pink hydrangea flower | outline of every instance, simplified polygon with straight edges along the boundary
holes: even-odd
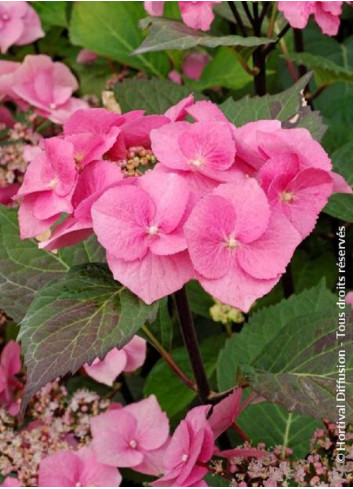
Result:
[[[121,349],[113,348],[106,356],[103,360],[95,359],[91,365],[85,364],[84,368],[87,374],[92,378],[97,381],[107,385],[112,386],[117,376],[124,372],[132,372],[143,365],[145,361],[147,349],[146,341],[142,338],[138,336],[134,336],[130,342]]]
[[[271,207],[276,209],[291,222],[304,239],[313,230],[318,216],[333,192],[335,181],[337,189],[347,191],[351,190],[342,177],[332,172],[332,165],[328,156],[319,143],[315,141],[306,129],[282,129],[277,121],[257,121],[237,129],[235,135],[238,150],[236,164],[243,172],[256,177],[267,194]]]
[[[121,282],[148,304],[179,289],[193,277],[193,271],[187,251],[187,246],[183,231],[183,225],[188,214],[189,198],[190,193],[184,180],[175,174],[165,174],[154,171],[132,181],[128,179],[122,184],[105,192],[92,207],[93,227],[99,241],[107,251],[107,260],[115,279]]]
[[[204,465],[211,459],[215,449],[213,432],[207,420],[207,416],[210,410],[211,405],[195,407],[189,412],[184,420],[177,427],[171,439],[163,459],[164,473],[163,477],[150,484],[155,487],[198,487],[207,485],[202,480],[208,471]]]
[[[76,187],[71,199],[71,203],[73,207],[73,214],[69,216],[63,221],[55,227],[49,239],[40,243],[38,247],[48,250],[53,250],[72,245],[88,238],[93,233],[93,225],[91,213],[91,208],[94,203],[102,194],[106,190],[114,186],[124,178],[119,168],[113,163],[107,160],[102,161],[95,161],[86,166],[79,175]]]
[[[281,11],[292,27],[302,29],[307,25],[310,15],[314,15],[315,20],[321,29],[323,33],[332,36],[337,35],[339,27],[340,21],[339,17],[342,12],[343,1],[280,1],[277,8]]]
[[[72,487],[79,486],[116,487],[120,486],[122,478],[117,468],[98,462],[92,449],[85,447],[76,452],[66,451],[61,451],[53,454],[46,457],[40,462],[38,480],[39,487]]]
[[[213,9],[213,5],[221,1],[180,1],[178,3],[183,22],[192,29],[200,29],[205,31],[209,30],[214,17]],[[145,1],[144,3],[146,11],[152,16],[162,16],[164,9],[164,2],[156,1]]]
[[[71,201],[74,209],[73,214],[55,227],[49,239],[40,243],[38,247],[48,250],[53,250],[72,245],[88,238],[93,233],[93,226],[91,212],[91,207],[104,191],[113,186],[123,178],[119,169],[114,163],[107,161],[97,161],[88,165],[79,176],[77,185]]]
[[[61,123],[65,122],[70,116],[74,112],[79,109],[87,108],[87,103],[79,99],[72,97],[72,93],[79,87],[77,81],[68,68],[62,63],[52,61],[50,57],[45,55],[28,55],[14,73],[12,79],[13,83],[12,90],[16,96],[35,108],[38,113],[43,116],[48,118],[54,122]]]
[[[194,208],[184,228],[191,260],[197,272],[197,278],[206,291],[221,301],[247,312],[254,301],[269,292],[278,281],[290,260],[295,249],[301,240],[299,233],[294,228],[278,211],[271,211],[265,194],[254,178],[249,178],[236,183],[219,185],[211,194],[205,196]]]
[[[0,406],[4,407],[13,416],[17,414],[19,410],[19,403],[15,395],[17,390],[23,388],[23,386],[17,379],[15,375],[21,371],[20,346],[16,342],[11,340],[4,348],[1,354],[0,361]]]
[[[353,310],[353,292],[349,292],[348,294],[347,292],[346,299],[346,303],[350,305],[352,308]]]
[[[19,214],[20,233],[22,239],[36,236],[45,231],[57,220],[61,213],[65,212],[69,214],[74,210],[71,201],[75,188],[78,175],[73,153],[73,144],[58,137],[42,140],[44,150],[29,165],[25,174],[23,183],[16,196],[22,198]]]
[[[169,439],[169,422],[167,416],[161,409],[155,396],[151,396],[139,402],[131,404],[122,408],[108,411],[96,417],[91,420],[91,429],[93,437],[93,448],[99,461],[114,467],[130,467],[137,471],[152,475],[157,475],[161,473],[161,456]]]
[[[197,52],[191,52],[186,55],[183,61],[182,70],[184,75],[189,78],[193,80],[198,80],[202,77],[202,72],[209,62],[210,58],[207,53]]]
[[[26,2],[21,1],[17,2],[9,1],[0,1],[0,45],[1,53],[6,53],[9,47],[13,45],[23,45],[31,43],[44,36],[39,17],[33,8]]]
[[[20,482],[17,478],[13,477],[6,477],[0,486],[1,487],[21,487],[21,483]]]
[[[230,179],[230,175],[228,171],[233,165],[236,152],[234,140],[227,124],[220,121],[191,123],[180,121],[162,127],[151,132],[152,150],[160,163],[166,170],[173,171],[184,177],[193,190],[197,193],[203,193],[210,190],[220,182],[224,182]],[[192,111],[192,106],[185,109],[189,115]]]

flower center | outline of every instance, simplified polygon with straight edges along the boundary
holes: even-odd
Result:
[[[204,162],[201,157],[199,157],[195,159],[190,161],[190,164],[195,167],[198,168],[202,167],[204,164]]]
[[[284,202],[290,202],[292,201],[294,196],[292,192],[288,192],[284,191],[281,194],[281,200]]]
[[[117,162],[121,169],[122,173],[126,176],[141,176],[146,170],[151,169],[158,162],[152,151],[141,146],[137,146],[135,147],[130,147],[126,152],[126,158],[121,160]]]
[[[227,239],[226,242],[225,246],[229,249],[233,250],[234,249],[238,246],[238,243],[236,239],[232,237],[231,237]]]
[[[59,182],[57,178],[54,178],[54,179],[50,181],[49,185],[52,189],[56,187],[58,183]]]
[[[182,463],[183,462],[187,462],[188,458],[189,458],[187,454],[184,453],[181,458]]]
[[[131,440],[129,444],[131,448],[135,449],[137,447],[137,443],[136,440]]]
[[[151,225],[148,229],[147,231],[149,235],[154,236],[158,234],[159,230],[158,226],[154,225]]]

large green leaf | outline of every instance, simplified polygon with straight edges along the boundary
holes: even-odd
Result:
[[[275,95],[266,95],[262,97],[245,97],[237,101],[231,98],[227,99],[220,107],[229,120],[231,120],[237,127],[250,122],[263,119],[277,119],[282,122],[282,126],[286,128],[297,127],[304,127],[308,129],[314,138],[320,140],[326,129],[318,112],[312,110],[307,106],[303,96],[303,91],[310,79],[311,75],[310,73],[303,77],[295,84],[285,91]]]
[[[138,55],[144,53],[168,50],[186,50],[198,46],[213,48],[220,46],[227,46],[251,48],[248,55],[250,56],[251,50],[255,50],[257,46],[274,42],[273,39],[257,37],[244,37],[236,35],[220,36],[212,36],[188,27],[183,23],[178,21],[162,18],[147,18],[142,21],[140,25],[144,28],[149,26],[149,31],[147,36],[142,43],[132,54]]]
[[[196,398],[196,393],[185,386],[182,382],[170,368],[162,358],[156,364],[150,372],[147,378],[144,391],[146,396],[152,393],[156,395],[163,410],[166,411],[170,418],[178,414],[190,404]],[[201,345],[201,352],[208,378],[215,372],[219,347],[223,344],[223,337],[206,339]],[[172,351],[171,355],[178,366],[192,379],[192,372],[188,355],[185,348],[179,348]]]
[[[45,24],[63,27],[67,27],[68,22],[67,19],[67,13],[69,6],[69,2],[65,1],[32,1],[31,4],[40,16],[41,21]]]
[[[353,143],[350,141],[334,152],[332,158],[334,170],[341,174],[353,188]],[[353,222],[353,194],[334,194],[323,211],[332,216],[346,221]]]
[[[344,338],[337,338],[338,326],[338,314],[336,310],[330,315],[324,311],[292,319],[276,336],[270,345],[266,345],[261,354],[251,363],[254,370],[250,376],[252,388],[269,401],[278,403],[289,410],[312,416],[319,419],[328,419],[334,421],[337,417],[337,409],[336,390],[340,366],[339,357],[343,354],[345,358],[345,375],[344,379],[346,392],[345,405],[346,422],[353,422],[353,384],[352,380],[353,364],[353,356],[348,354],[353,345],[353,313],[346,313],[346,329]]]
[[[326,57],[305,52],[301,53],[291,53],[287,56],[298,64],[306,66],[309,69],[314,71],[315,78],[319,86],[324,85],[328,85],[338,81],[343,82],[353,83],[353,72],[351,69],[343,67]]]
[[[87,48],[100,55],[105,56],[129,66],[146,71],[150,74],[160,77],[165,76],[169,70],[169,63],[165,53],[141,54],[134,57],[130,56],[131,52],[141,44],[143,35],[138,26],[138,22],[145,14],[142,2],[74,2],[70,25],[70,38],[72,43]]]
[[[152,80],[128,80],[116,85],[115,90],[116,98],[123,112],[138,109],[144,109],[147,114],[162,114],[170,107],[189,95],[191,92],[190,88],[178,85],[170,81],[166,80],[150,79]],[[201,95],[196,93],[195,99],[203,98]]]
[[[280,445],[286,448],[292,448],[294,457],[303,458],[309,453],[310,445],[310,440],[316,428],[320,427],[321,423],[312,417],[289,412],[277,404],[266,402],[262,402],[257,404],[247,406],[237,419],[237,423],[241,428],[249,437],[254,445],[263,442],[270,448]]]
[[[22,322],[19,337],[21,343],[27,369],[27,382],[23,401],[24,407],[31,396],[41,387],[58,376],[62,376],[70,372],[73,373],[85,363],[91,363],[97,356],[101,359],[114,347],[123,347],[146,321],[150,321],[154,319],[158,309],[158,303],[148,306],[126,289],[114,280],[109,270],[105,265],[93,263],[72,268],[63,278],[48,284],[37,293]]]
[[[245,364],[251,364],[255,359],[263,350],[271,345],[277,335],[290,321],[303,315],[319,311],[335,311],[336,298],[326,287],[323,280],[317,286],[286,299],[273,306],[263,308],[251,315],[248,323],[244,325],[241,333],[235,334],[226,342],[225,347],[220,353],[218,361],[217,372],[219,389],[223,391],[228,389],[236,385],[237,377],[237,373],[240,363]]]
[[[34,240],[21,240],[18,226],[17,211],[0,205],[0,307],[17,322],[22,319],[36,292],[49,281],[58,279],[66,273],[71,266],[94,261],[103,261],[104,253],[97,240],[93,237],[75,246],[63,249],[57,254],[38,249],[38,243]]]

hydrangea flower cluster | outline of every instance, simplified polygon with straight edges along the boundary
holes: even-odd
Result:
[[[216,105],[206,101],[195,102],[191,95],[171,108],[163,115],[146,115],[141,111],[133,111],[121,115],[101,109],[78,110],[64,126],[64,135],[42,141],[40,152],[30,164],[17,197],[21,199],[19,219],[22,238],[35,237],[56,224],[50,237],[38,246],[51,250],[76,243],[86,238],[94,231],[107,253],[107,260],[115,279],[126,286],[148,304],[178,290],[189,280],[196,278],[207,292],[220,301],[247,312],[255,300],[269,292],[279,280],[299,243],[313,230],[319,213],[333,192],[353,192],[342,177],[332,172],[332,164],[327,154],[306,129],[283,129],[279,121],[259,121],[236,127],[230,123]],[[62,212],[69,216],[58,224]]]
[[[3,101],[11,101],[16,103],[21,109],[26,110],[31,106],[35,111],[35,113],[50,120],[55,123],[61,124],[67,120],[76,110],[89,107],[86,102],[71,95],[78,89],[78,82],[67,66],[62,63],[54,61],[47,55],[27,55],[24,59],[22,63],[11,61],[0,60],[0,99]],[[17,5],[25,2],[16,2]]]
[[[199,29],[205,31],[209,30],[214,17],[212,9],[214,4],[222,3],[218,0],[212,1],[180,1],[178,4],[183,22],[189,27],[193,29]],[[164,1],[145,1],[144,3],[146,11],[152,16],[162,16],[164,9]]]
[[[14,45],[22,46],[31,43],[44,36],[39,17],[35,10],[26,2],[22,1],[17,2],[7,1],[0,1],[0,49],[2,54],[6,53],[9,48]]]
[[[338,33],[340,22],[340,16],[342,12],[343,1],[280,1],[278,4],[278,8],[282,13],[292,27],[302,29],[307,25],[310,16],[313,15],[322,32],[330,36],[334,36]]]

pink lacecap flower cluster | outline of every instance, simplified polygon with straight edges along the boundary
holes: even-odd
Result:
[[[178,4],[183,22],[189,27],[193,29],[199,29],[205,31],[209,30],[214,17],[213,10],[213,5],[221,2],[217,0],[215,1],[180,1]],[[152,16],[162,16],[164,9],[164,1],[145,1],[144,3],[146,11]]]
[[[35,11],[27,2],[21,1],[17,2],[9,1],[0,1],[0,45],[1,53],[6,53],[9,48],[14,45],[22,46],[31,43],[44,36],[39,17]]]
[[[11,415],[15,416],[19,410],[19,399],[17,395],[18,391],[23,389],[22,383],[15,376],[20,372],[21,368],[20,353],[20,346],[14,341],[10,341],[4,348],[0,357],[0,406],[5,408]]]
[[[307,25],[310,16],[313,15],[322,32],[330,36],[334,36],[337,35],[340,23],[340,17],[342,10],[343,1],[280,1],[278,4],[278,8],[283,14],[292,27],[302,29]]]
[[[122,468],[129,468],[144,474],[156,476],[164,474],[162,478],[153,483],[152,486],[174,486],[189,487],[208,486],[202,479],[208,471],[207,464],[214,455],[228,459],[235,457],[263,457],[267,452],[251,448],[240,448],[221,452],[215,445],[215,440],[234,423],[235,418],[240,414],[247,401],[241,405],[242,389],[237,389],[212,409],[210,405],[193,408],[176,429],[171,438],[169,434],[169,422],[167,416],[161,409],[154,395],[124,407],[117,405],[91,420],[92,441],[90,445],[76,452],[61,451],[43,459],[39,469],[39,486],[49,486],[102,485],[110,487],[120,485],[121,476],[117,469]]]
[[[215,105],[207,101],[194,102],[192,94],[162,115],[145,116],[141,110],[120,115],[101,109],[78,110],[64,126],[64,135],[42,141],[41,153],[30,163],[17,196],[22,199],[19,215],[21,238],[37,236],[56,223],[63,212],[70,215],[55,227],[49,240],[40,243],[40,247],[51,250],[76,243],[88,237],[94,231],[107,253],[108,264],[115,278],[147,303],[151,303],[178,290],[188,281],[196,278],[205,290],[221,301],[247,312],[255,300],[269,292],[279,280],[299,243],[313,230],[319,213],[333,192],[353,192],[342,177],[332,172],[331,161],[319,143],[314,140],[306,129],[283,129],[277,120],[258,121],[235,128]],[[130,169],[148,168],[151,161],[153,169],[136,178]],[[186,122],[185,116],[193,118],[195,122]]]
[[[78,84],[76,79],[67,67],[63,63],[53,61],[49,56],[43,55],[27,55],[22,63],[10,61],[0,60],[0,100],[5,101],[12,101],[18,104],[21,109],[25,110],[32,107],[38,115],[49,119],[53,122],[60,124],[64,123],[76,110],[89,107],[86,102],[71,95],[78,89]]]

